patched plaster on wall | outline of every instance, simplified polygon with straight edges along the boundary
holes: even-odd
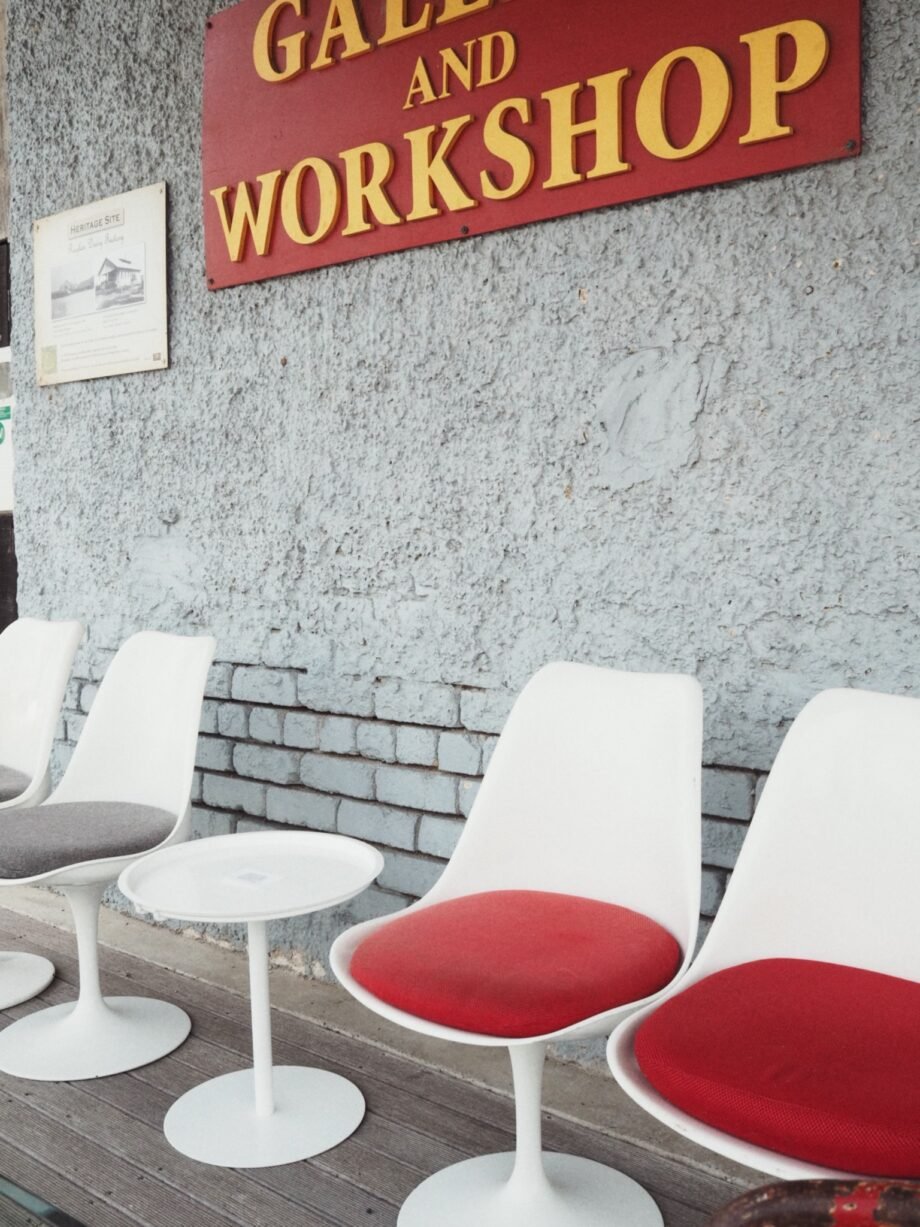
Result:
[[[600,400],[599,417],[608,437],[608,485],[612,491],[623,491],[659,476],[668,476],[698,460],[701,453],[701,439],[697,424],[702,413],[718,361],[713,355],[701,355],[686,344],[665,348],[655,348],[628,355],[616,364],[609,384]]]
[[[564,657],[635,669],[686,669],[699,674],[707,692],[707,761],[759,767],[770,764],[785,724],[817,688],[850,684],[920,694],[920,451],[917,447],[917,216],[915,124],[918,16],[914,0],[866,0],[866,153],[859,158],[209,295],[204,282],[199,165],[200,83],[204,24],[214,0],[59,0],[39,6],[10,0],[15,366],[32,370],[30,225],[34,218],[164,178],[169,182],[171,369],[39,391],[25,375],[17,383],[17,521],[22,613],[84,617],[92,651],[143,625],[216,631],[223,660],[302,664],[328,674],[516,688],[545,660]]]

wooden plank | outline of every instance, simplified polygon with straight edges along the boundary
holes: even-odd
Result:
[[[468,1157],[469,1152],[449,1145],[393,1122],[371,1110],[366,1116],[357,1135],[361,1144],[387,1160],[404,1163],[415,1172],[417,1180],[430,1173]],[[134,1076],[159,1088],[176,1098],[208,1077],[249,1066],[248,1060],[238,1056],[231,1066],[226,1049],[219,1049],[192,1036],[171,1060],[153,1064],[135,1072]],[[197,1055],[192,1064],[184,1064],[189,1044]]]
[[[420,1135],[412,1129],[392,1126],[369,1113],[357,1134],[334,1152],[329,1152],[328,1161],[337,1173],[389,1197],[395,1197],[398,1203],[422,1178],[473,1153],[486,1153],[482,1148],[430,1156],[431,1139],[422,1139],[424,1157],[420,1159]],[[731,1199],[732,1191],[726,1191],[721,1182],[715,1181],[703,1209],[685,1202],[683,1185],[676,1179],[672,1185],[663,1182],[652,1157],[645,1184],[661,1204],[668,1223],[689,1225],[706,1222],[709,1211]],[[555,1123],[548,1119],[546,1126],[548,1147],[580,1155],[623,1169],[611,1152],[608,1140],[587,1130],[577,1131],[561,1140],[551,1136]],[[391,1177],[386,1186],[378,1173],[394,1160],[382,1153],[374,1129],[375,1125],[392,1129],[390,1144],[395,1150],[395,1157],[403,1160],[402,1168],[413,1167],[417,1170],[412,1179],[394,1184]],[[137,1077],[151,1080],[178,1091],[196,1083],[191,1066],[177,1080],[175,1068],[180,1062],[171,1060],[135,1072]],[[176,1055],[181,1055],[194,1042],[190,1040]],[[195,1051],[201,1051],[207,1046],[200,1040]],[[567,1122],[562,1122],[563,1129],[571,1129]],[[511,1144],[509,1140],[501,1149],[508,1149]]]
[[[370,1110],[385,1116],[401,1129],[413,1129],[457,1148],[465,1155],[507,1149],[513,1144],[513,1106],[509,1100],[490,1092],[468,1087],[460,1081],[422,1069],[411,1063],[368,1045],[361,1071],[334,1059],[336,1032],[323,1032],[323,1054],[317,1054],[311,1039],[320,1028],[296,1019],[311,1047],[288,1040],[273,1039],[274,1056],[278,1064],[313,1065],[355,1080],[364,1093]],[[175,996],[170,999],[186,1008],[194,1019],[193,1036],[173,1055],[176,1060],[194,1065],[206,1078],[249,1065],[250,1030],[248,1020],[240,1022],[196,1005],[188,996],[181,1000]],[[139,991],[140,983],[102,972],[103,991],[113,994]],[[446,1082],[437,1101],[414,1094],[423,1074]],[[46,1004],[56,1004],[73,999],[73,987],[58,980],[41,997]],[[473,1093],[468,1102],[476,1115],[457,1110],[449,1102],[451,1088],[465,1097],[468,1091]],[[402,1078],[391,1070],[392,1061],[410,1066],[409,1074]],[[67,971],[68,957],[55,955],[59,967]],[[196,1040],[208,1041],[210,1053],[197,1047]],[[17,1011],[35,1007],[34,1001],[9,1013],[17,1017]],[[33,950],[50,955],[56,952],[33,945]],[[292,1017],[273,1013],[273,1023]],[[226,1057],[215,1056],[215,1050],[222,1050]],[[411,1080],[410,1090],[402,1084]]]
[[[69,1180],[52,1166],[36,1159],[0,1137],[0,1171],[22,1187],[47,1200],[88,1227],[143,1227],[138,1219],[126,1214],[88,1192],[82,1184]]]
[[[303,1192],[292,1206],[290,1194],[282,1197],[271,1191],[276,1182],[257,1173],[247,1175],[198,1163],[171,1149],[162,1132],[162,1120],[173,1098],[128,1076],[119,1075],[77,1084],[30,1083],[27,1090],[20,1092],[23,1102],[60,1124],[91,1138],[111,1156],[125,1160],[151,1178],[164,1182],[220,1216],[220,1223],[234,1223],[244,1227],[328,1227],[365,1227],[369,1213],[376,1215],[378,1223],[386,1220],[384,1199],[360,1190],[316,1167],[298,1186]],[[201,1212],[196,1206],[195,1224],[202,1223]],[[17,1098],[17,1087],[24,1085],[17,1081],[10,1093]]]
[[[273,1012],[273,1035],[277,1044],[287,1041],[317,1061],[327,1060],[347,1077],[365,1073],[400,1088],[411,1087],[416,1096],[465,1114],[510,1134],[514,1132],[512,1100],[373,1046],[361,1040],[310,1023],[277,1008]],[[204,1035],[211,1016],[237,1021],[248,1034],[249,1018],[246,999],[165,969],[142,963],[144,971],[144,992],[154,995],[161,993],[200,1017],[198,1033]],[[64,957],[58,959],[66,979],[77,982],[72,940],[60,930],[51,930]],[[103,947],[103,965],[114,975],[122,975],[138,965],[136,959]],[[703,1173],[705,1179],[721,1182],[729,1189],[743,1190],[751,1186]],[[617,1138],[614,1121],[609,1129],[590,1130],[602,1137]],[[248,1038],[242,1045],[230,1040],[229,1047],[248,1052]],[[208,1029],[207,1036],[219,1045],[224,1041]],[[699,1170],[673,1160],[689,1173]],[[563,1118],[553,1117],[561,1129],[566,1123]],[[138,982],[134,979],[132,991],[138,991]],[[591,1128],[572,1123],[574,1129]],[[41,924],[43,933],[49,928]]]
[[[369,1211],[367,1193],[375,1204],[382,1200],[397,1208],[419,1182],[419,1173],[403,1164],[381,1155],[371,1145],[356,1142],[353,1136],[334,1148],[336,1162],[330,1165],[321,1154],[309,1162],[317,1173],[324,1172],[355,1188],[356,1193],[347,1195],[357,1206],[358,1221],[365,1225]],[[152,1127],[162,1139],[162,1122],[175,1097],[170,1091],[161,1089],[162,1081],[173,1081],[168,1075],[175,1064],[168,1058],[147,1067],[150,1076],[144,1080],[132,1077],[101,1079],[85,1085],[86,1093]],[[264,1173],[252,1171],[248,1176],[262,1182],[266,1191],[260,1202],[248,1211],[252,1217],[250,1227],[269,1227],[277,1221],[272,1203],[281,1200],[267,1190],[275,1188],[287,1190],[289,1186],[285,1180],[278,1184],[271,1169]],[[320,1189],[331,1185],[317,1176],[314,1180],[315,1190],[306,1204],[329,1215],[330,1207],[317,1202]],[[342,1214],[343,1195],[336,1184],[333,1203],[344,1224],[353,1220]],[[241,1187],[234,1197],[235,1202],[252,1192],[247,1183],[236,1178]],[[163,1147],[169,1148],[163,1138]]]
[[[45,1086],[55,1093],[62,1091],[62,1084],[27,1083],[4,1077],[0,1100],[0,1139],[43,1163],[51,1163],[70,1180],[85,1186],[91,1195],[147,1227],[174,1227],[178,1224],[194,1223],[196,1227],[238,1227],[241,1221],[217,1213],[161,1179],[112,1154],[102,1145],[86,1136],[83,1130],[64,1123],[44,1111],[36,1100],[45,1097],[36,1095],[31,1088]],[[97,1133],[97,1121],[88,1124],[91,1135]]]
[[[357,1079],[370,1097],[375,1082],[384,1093],[375,1110],[394,1118],[394,1123],[406,1129],[414,1128],[471,1154],[510,1148],[514,1111],[510,1101],[351,1038],[313,1026],[292,1015],[275,1010],[273,1021],[276,1032],[296,1035],[296,1042],[275,1040],[279,1060],[298,1063],[325,1056],[318,1064]],[[599,1160],[619,1167],[658,1194],[687,1206],[711,1208],[731,1199],[738,1186],[677,1161],[651,1154],[639,1147],[549,1116],[547,1122],[547,1145],[554,1149],[585,1154],[588,1139],[601,1139]],[[245,999],[131,959],[112,950],[102,951],[106,966],[118,961],[129,974],[141,966],[145,989],[161,988],[196,1015],[197,1033],[231,1053],[248,1047],[248,1008]],[[412,1089],[405,1102],[400,1105],[379,1085],[384,1082],[401,1094],[408,1081]],[[57,957],[65,976],[76,976],[72,959],[65,955]],[[68,935],[53,929],[59,949],[68,945]],[[347,1049],[347,1067],[334,1059],[343,1047]],[[111,983],[113,991],[126,991],[116,976]],[[176,1056],[188,1061],[188,1044]],[[137,991],[140,986],[135,978],[129,991]],[[426,1109],[427,1103],[436,1107],[433,1114]],[[222,1006],[221,1015],[211,1011]],[[234,1013],[240,1022],[229,1020]]]
[[[458,1079],[429,1069],[410,1059],[378,1049],[364,1041],[310,1023],[277,1008],[273,1012],[273,1038],[277,1046],[286,1041],[301,1050],[300,1064],[306,1055],[311,1063],[334,1062],[338,1073],[349,1067],[352,1077],[365,1072],[400,1089],[421,1087],[421,1097],[435,1096],[431,1102],[454,1107]],[[139,960],[110,948],[101,947],[100,957],[106,991],[163,997],[200,1016],[203,1027],[213,1017],[240,1024],[249,1036],[249,1001],[227,991]],[[53,959],[64,982],[77,985],[74,939],[69,933],[19,916],[18,936],[29,943],[29,949]],[[502,1129],[513,1133],[513,1106],[511,1101],[495,1094]],[[484,1115],[478,1099],[479,1088],[469,1087],[474,1117],[489,1125],[497,1122],[492,1104]],[[250,1046],[234,1042],[228,1046],[246,1053]],[[0,911],[0,933],[9,914]],[[118,984],[119,979],[130,981],[130,985]]]
[[[509,1099],[358,1040],[310,1023],[277,1009],[272,1014],[278,1063],[315,1064],[354,1079],[367,1095],[369,1114],[355,1138],[309,1164],[346,1186],[396,1204],[419,1178],[466,1155],[512,1148],[514,1108]],[[101,955],[107,992],[161,995],[187,1008],[196,1022],[193,1035],[171,1058],[132,1074],[137,1081],[170,1098],[207,1077],[248,1065],[249,1039],[248,1003],[237,995],[103,947]],[[714,1209],[735,1197],[738,1185],[669,1157],[658,1155],[607,1132],[581,1126],[546,1113],[545,1134],[547,1148],[581,1155],[617,1167],[640,1181],[661,1204],[668,1227],[698,1227]],[[77,972],[71,935],[41,923],[0,913],[0,934],[16,935],[56,961],[62,977],[46,995],[48,1001],[73,999]],[[276,1191],[299,1198],[302,1176],[284,1176]],[[264,1171],[253,1178],[267,1179]]]
[[[428,1154],[423,1166],[405,1164],[400,1157],[381,1153],[373,1143],[373,1125],[367,1117],[357,1136],[311,1161],[317,1171],[336,1181],[355,1186],[354,1192],[329,1185],[328,1180],[313,1182],[329,1189],[332,1204],[344,1224],[344,1211],[351,1201],[359,1221],[366,1222],[369,1196],[374,1205],[381,1200],[397,1207],[425,1175],[450,1162],[466,1157],[466,1153]],[[80,1083],[82,1092],[130,1112],[154,1127],[159,1137],[163,1117],[177,1094],[202,1081],[201,1070],[180,1062],[174,1055],[129,1075]],[[218,1073],[228,1072],[228,1068],[246,1068],[248,1061],[228,1049],[211,1049],[219,1060]],[[137,1141],[129,1131],[119,1127],[112,1138],[106,1130],[105,1144],[110,1147],[130,1141],[132,1154],[136,1153]],[[292,1178],[252,1173],[252,1177],[289,1194]],[[22,1016],[41,1006],[34,1001],[9,1011],[9,1015]],[[44,995],[45,999],[66,998],[67,986],[57,986]],[[206,1051],[207,1046],[200,1040],[193,1046],[199,1051]],[[331,1206],[322,1202],[318,1208],[328,1214]],[[315,1189],[308,1204],[317,1205]],[[417,1134],[409,1134],[422,1143],[427,1140]],[[399,1129],[405,1146],[407,1130]],[[133,1078],[133,1086],[125,1081]]]

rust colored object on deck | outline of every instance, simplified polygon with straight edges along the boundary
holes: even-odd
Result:
[[[733,1201],[712,1219],[710,1227],[920,1227],[920,1183],[882,1180],[850,1181],[817,1180],[778,1183],[755,1190]]]

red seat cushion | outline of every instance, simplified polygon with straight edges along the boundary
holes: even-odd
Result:
[[[632,910],[586,898],[536,891],[502,891],[474,894],[428,906],[383,925],[356,948],[350,970],[355,979],[378,998],[417,1017],[467,1031],[503,1037],[529,1037],[550,1033],[620,1005],[644,998],[667,984],[678,969],[682,955],[677,941],[658,923]]]
[[[743,964],[709,976],[663,1004],[638,1028],[635,1053],[644,1076],[664,1097],[690,1115],[736,1137],[801,1160],[856,1174],[895,1177],[920,1177],[920,984],[865,970],[807,960],[773,959]]]

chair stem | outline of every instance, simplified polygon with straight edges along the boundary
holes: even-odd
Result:
[[[543,1042],[529,1044],[510,1046],[516,1109],[516,1144],[514,1168],[507,1187],[509,1192],[531,1195],[551,1189],[544,1169],[542,1147],[542,1085],[546,1046]]]
[[[79,995],[75,1012],[98,1012],[104,1005],[100,984],[98,956],[98,931],[99,911],[106,883],[62,888],[61,892],[66,898],[73,914],[78,953],[79,979]]]

